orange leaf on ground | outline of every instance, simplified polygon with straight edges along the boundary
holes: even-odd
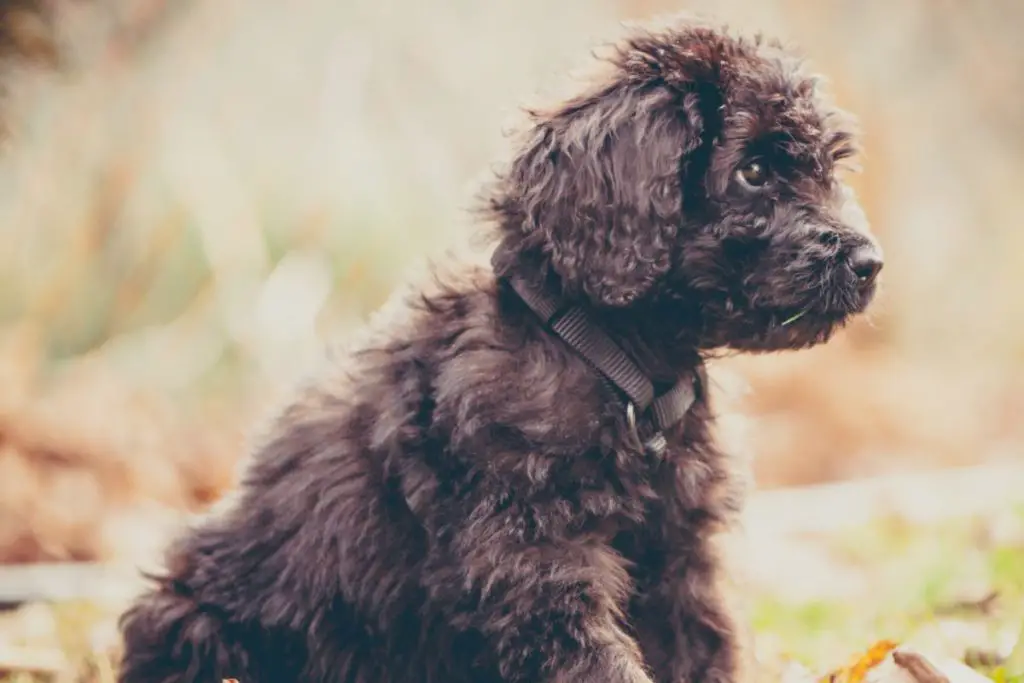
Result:
[[[819,683],[862,683],[869,671],[883,662],[890,653],[897,647],[898,643],[888,640],[881,640],[872,645],[869,649],[852,660],[848,665],[827,674],[819,679]]]

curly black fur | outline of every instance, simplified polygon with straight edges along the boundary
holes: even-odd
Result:
[[[660,462],[632,449],[617,397],[491,273],[482,271],[409,303],[410,316],[353,356],[352,366],[316,380],[276,419],[271,435],[256,452],[235,505],[184,535],[168,552],[166,574],[124,614],[122,683],[216,683],[228,676],[246,683],[568,681],[614,683],[732,681],[737,675],[737,635],[718,588],[719,566],[711,541],[739,509],[742,490],[711,438],[712,414],[703,394],[669,438],[669,450]],[[670,382],[713,349],[782,350],[820,343],[871,300],[880,257],[852,197],[836,175],[838,164],[853,153],[852,135],[796,59],[777,45],[688,22],[635,33],[623,40],[610,60],[611,75],[589,92],[547,113],[533,112],[533,127],[510,167],[488,192],[486,210],[499,235],[494,268],[545,281],[589,309],[655,380]]]

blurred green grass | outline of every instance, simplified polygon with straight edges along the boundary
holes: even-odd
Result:
[[[999,523],[1004,530],[994,534],[991,520],[970,519],[925,526],[911,525],[898,519],[884,519],[825,541],[829,553],[843,565],[868,575],[872,594],[858,599],[815,599],[796,604],[768,595],[755,596],[752,614],[754,629],[762,636],[770,636],[776,654],[784,654],[818,672],[844,663],[853,652],[863,651],[879,639],[910,642],[946,656],[961,658],[976,650],[1008,654],[1008,646],[1024,635],[1024,509],[1019,509]]]

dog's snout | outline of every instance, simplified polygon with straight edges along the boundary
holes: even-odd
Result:
[[[850,266],[856,276],[861,287],[868,287],[875,281],[884,264],[883,257],[880,249],[874,244],[869,242],[858,246],[852,251],[849,257]]]

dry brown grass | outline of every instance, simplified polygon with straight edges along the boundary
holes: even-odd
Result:
[[[183,419],[168,402],[117,382],[102,366],[93,367],[83,358],[41,389],[31,370],[38,367],[32,356],[37,346],[24,339],[9,339],[0,369],[3,391],[0,400],[0,537],[0,562],[148,560],[162,538],[153,533],[178,521],[178,511],[197,511],[220,497],[234,482],[233,465],[240,451],[238,443],[204,425]]]

